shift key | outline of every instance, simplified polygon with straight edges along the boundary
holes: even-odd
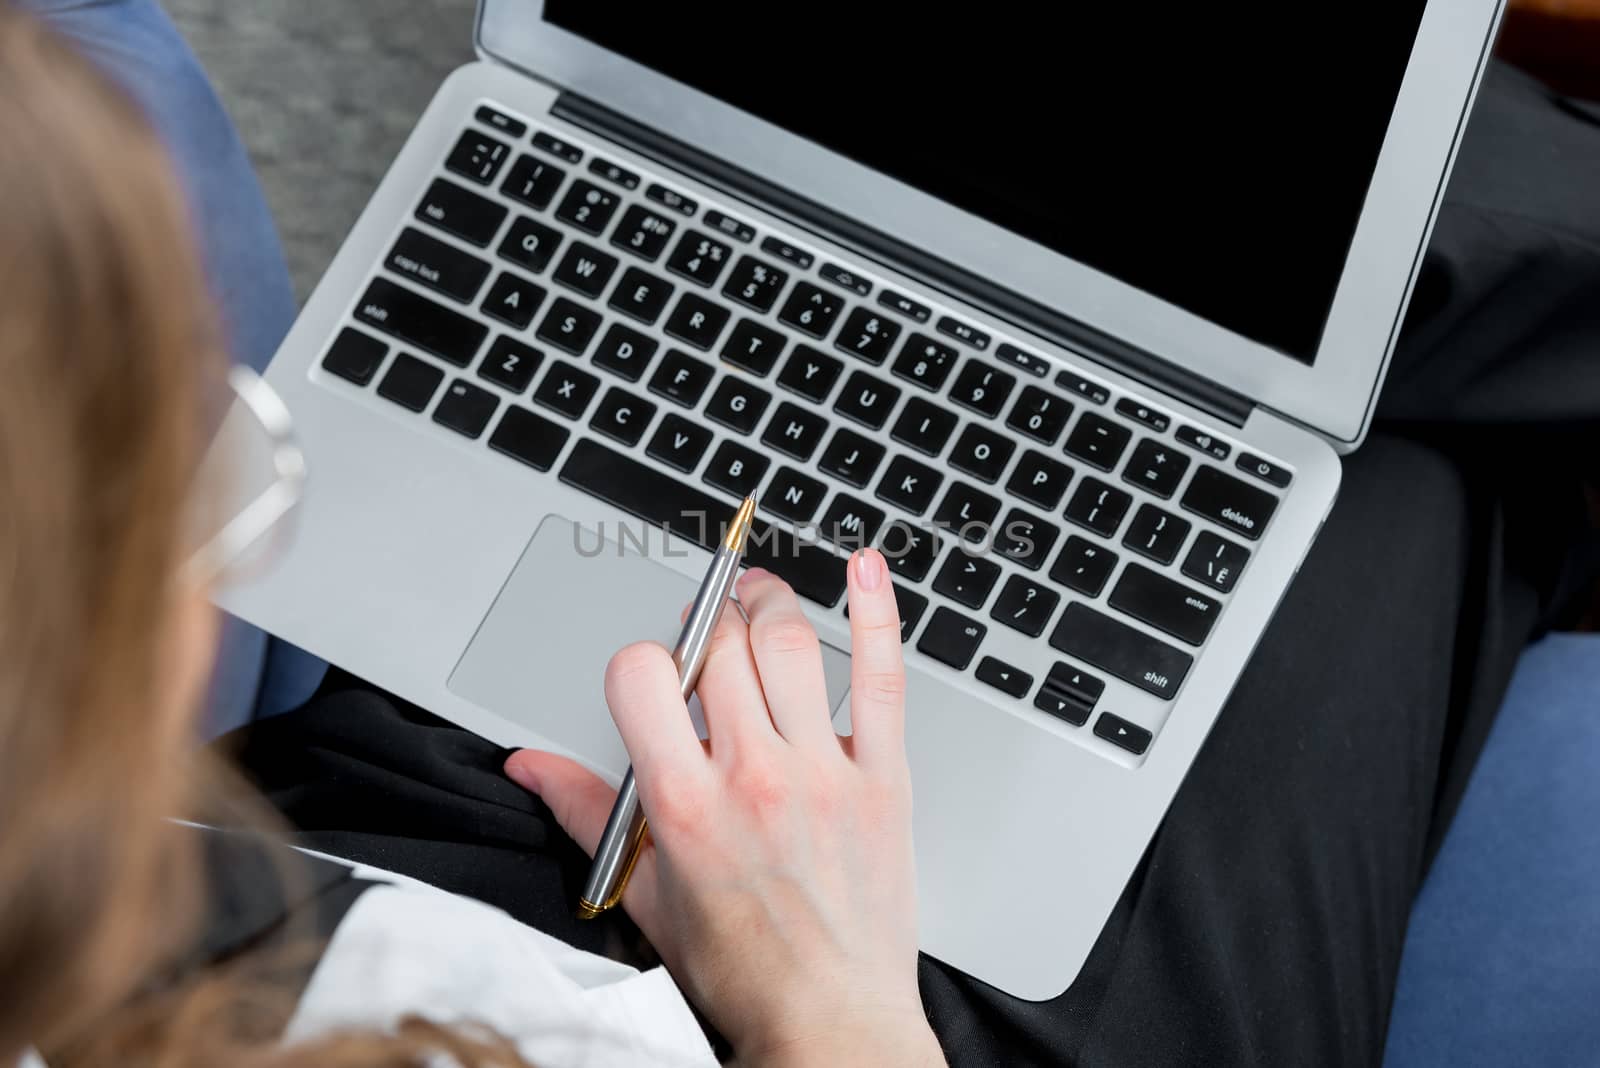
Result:
[[[1129,683],[1164,699],[1174,698],[1193,663],[1193,657],[1126,624],[1111,618],[1080,603],[1071,603],[1049,639],[1052,647],[1074,658],[1100,668]]]
[[[382,278],[373,280],[356,306],[356,316],[362,321],[397,338],[463,368],[471,362],[489,331],[485,325],[451,310],[408,289]]]

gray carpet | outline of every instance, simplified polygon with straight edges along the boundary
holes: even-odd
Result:
[[[436,88],[450,69],[470,60],[474,0],[162,0],[201,59],[251,153],[282,235],[297,296],[303,303]]]

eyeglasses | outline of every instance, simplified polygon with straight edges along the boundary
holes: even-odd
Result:
[[[280,396],[257,374],[247,367],[233,366],[227,376],[226,410],[194,483],[187,531],[192,546],[179,578],[195,585],[226,585],[268,561],[286,538],[289,517],[302,497],[307,473],[304,456],[295,438],[292,419]]]

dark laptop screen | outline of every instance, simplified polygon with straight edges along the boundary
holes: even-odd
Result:
[[[595,0],[546,0],[545,17],[555,24],[1301,361],[1315,355],[1422,13],[1423,0],[1327,4],[993,4],[956,8],[872,4],[627,4]]]

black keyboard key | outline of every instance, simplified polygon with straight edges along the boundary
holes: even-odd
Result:
[[[1209,465],[1200,465],[1181,500],[1184,508],[1225,528],[1252,540],[1258,539],[1272,516],[1278,502],[1273,495],[1230,476]]]
[[[488,334],[488,328],[483,324],[442,306],[386,279],[378,278],[372,280],[357,306],[356,318],[377,329],[458,366],[465,366],[470,363]]]
[[[767,489],[762,501],[762,511],[784,518],[794,523],[806,523],[814,516],[827,489],[824,483],[785,466],[779,468]]]
[[[484,299],[481,309],[485,314],[519,329],[524,329],[529,325],[546,295],[544,288],[509,272],[502,272]]]
[[[589,172],[629,190],[636,189],[640,180],[639,175],[610,161],[597,157],[593,157],[588,167]]]
[[[1141,755],[1146,751],[1152,739],[1152,733],[1109,712],[1101,714],[1093,729],[1095,735],[1135,755]]]
[[[820,276],[825,280],[833,284],[850,290],[861,296],[867,296],[871,291],[872,286],[870,282],[852,272],[831,263],[824,263],[819,269]]]
[[[676,228],[676,223],[663,215],[636,204],[628,208],[612,238],[612,244],[651,262],[659,257]]]
[[[1114,536],[1132,501],[1131,495],[1093,478],[1085,478],[1073,495],[1066,509],[1066,518],[1108,539]]]
[[[651,391],[687,408],[695,408],[713,376],[713,368],[709,363],[677,349],[669,349],[662,363],[652,377],[649,386]]]
[[[748,448],[730,441],[723,441],[714,455],[703,477],[707,483],[740,498],[753,494],[770,465],[770,461],[764,456]]]
[[[565,176],[565,170],[550,163],[523,153],[514,164],[501,188],[502,193],[536,210],[542,210],[549,205]]]
[[[820,535],[848,553],[870,546],[885,518],[883,511],[840,492],[834,496],[819,525]]]
[[[862,372],[855,372],[849,378],[834,405],[834,411],[872,429],[881,429],[901,394],[900,389]]]
[[[947,316],[943,316],[937,323],[937,329],[942,333],[964,342],[981,351],[988,348],[991,340],[989,335],[968,324]]]
[[[617,258],[581,242],[572,242],[552,276],[556,281],[591,298],[598,299],[605,289],[618,266]]]
[[[817,404],[823,404],[843,370],[843,362],[802,344],[796,346],[777,379],[779,385]]]
[[[642,437],[657,410],[652,402],[633,396],[617,387],[612,387],[606,392],[590,422],[591,428],[627,446],[635,445]]]
[[[896,456],[889,465],[876,490],[876,496],[915,515],[919,515],[926,511],[943,480],[943,476],[936,471],[904,456]]]
[[[578,179],[573,182],[556,213],[558,218],[592,235],[598,236],[605,228],[620,202],[615,194],[583,179]]]
[[[800,461],[807,461],[815,451],[827,429],[827,422],[823,417],[786,400],[779,405],[762,438],[763,443]]]
[[[668,261],[668,269],[702,286],[708,287],[715,283],[731,254],[729,246],[698,231],[688,229],[679,241]]]
[[[493,180],[509,155],[509,147],[505,142],[475,130],[468,130],[462,134],[446,160],[446,168],[479,184],[486,184]]]
[[[527,124],[493,108],[486,105],[479,107],[474,114],[477,120],[514,139],[519,138],[527,131]]]
[[[1091,412],[1086,412],[1079,420],[1067,440],[1065,448],[1068,453],[1104,471],[1110,471],[1116,466],[1132,437],[1132,429]]]
[[[1081,537],[1074,535],[1069,537],[1048,575],[1052,581],[1091,598],[1099,596],[1119,559],[1115,552]]]
[[[561,232],[523,215],[515,220],[498,250],[498,255],[534,273],[540,273],[553,257],[562,240]]]
[[[1011,440],[976,424],[968,424],[963,430],[949,458],[949,462],[952,467],[988,483],[996,483],[1016,449]]]
[[[819,463],[821,470],[856,488],[864,488],[870,481],[886,453],[885,447],[846,428],[836,430]]]
[[[458,378],[447,388],[443,397],[433,414],[434,421],[474,440],[481,435],[498,407],[499,401],[496,395]]]
[[[1289,486],[1292,476],[1287,469],[1248,452],[1240,453],[1236,465],[1238,469],[1261,479],[1276,487],[1282,488]]]
[[[527,389],[543,359],[543,353],[502,334],[494,342],[478,371],[479,376],[514,393],[520,393]]]
[[[647,447],[647,455],[685,473],[693,472],[714,437],[710,430],[675,413],[668,412]]]
[[[527,409],[514,405],[508,407],[488,442],[490,448],[541,471],[550,470],[566,443],[570,434],[568,429]]]
[[[901,330],[898,323],[866,307],[857,307],[848,316],[835,343],[836,347],[876,365],[882,363],[888,355]]]
[[[401,233],[387,259],[389,269],[464,303],[472,302],[490,271],[490,265],[418,230],[408,227]]]
[[[359,386],[365,386],[370,382],[390,349],[383,342],[364,333],[347,327],[342,330],[325,356],[322,363],[324,369]]]
[[[564,361],[556,360],[551,365],[533,396],[536,402],[571,419],[580,418],[600,386],[600,380],[595,376]]]
[[[928,599],[921,594],[907,589],[896,582],[892,587],[896,601],[900,624],[901,639],[903,644],[909,641],[928,606]],[[848,603],[844,613],[847,619],[849,615]]]
[[[1108,601],[1111,606],[1188,644],[1198,646],[1205,641],[1220,611],[1221,603],[1139,564],[1130,563],[1124,570]]]
[[[895,520],[886,527],[879,547],[891,571],[913,581],[921,581],[929,573],[937,559],[941,544],[936,534],[930,529]]]
[[[1143,439],[1136,448],[1123,474],[1123,481],[1140,486],[1161,498],[1170,498],[1190,465],[1190,458],[1167,444],[1153,439]]]
[[[693,216],[699,211],[697,202],[676,191],[659,184],[651,184],[646,191],[647,198],[685,216]]]
[[[1007,491],[1046,510],[1054,510],[1059,504],[1073,476],[1071,468],[1036,450],[1030,449],[1025,451],[1006,486]]]
[[[771,400],[770,394],[734,377],[725,377],[718,386],[707,405],[705,413],[708,418],[743,435],[749,435],[754,431]]]
[[[428,406],[444,377],[444,371],[409,354],[399,354],[378,386],[379,395],[414,412],[420,412]]]
[[[592,339],[602,320],[600,313],[565,298],[557,298],[535,332],[539,338],[574,355],[581,355]]]
[[[809,282],[802,281],[797,283],[779,315],[781,321],[815,338],[823,338],[828,334],[844,304],[843,299],[836,293],[817,286]]]
[[[730,333],[721,351],[722,358],[735,365],[763,377],[771,372],[783,350],[786,343],[785,336],[775,330],[749,319],[741,319]]]
[[[1033,680],[1031,675],[991,656],[985,656],[979,663],[975,673],[978,680],[1014,698],[1024,697],[1031,688]]]
[[[1136,420],[1158,433],[1164,432],[1170,424],[1170,417],[1130,398],[1123,398],[1116,404],[1115,409],[1118,414]]]
[[[958,354],[954,347],[935,340],[924,334],[913,332],[907,339],[892,367],[893,374],[936,392],[941,389],[956,365]]]
[[[809,270],[813,262],[813,258],[811,254],[790,244],[775,236],[768,236],[761,244],[761,249],[793,264],[802,271]]]
[[[1107,389],[1077,375],[1072,372],[1063,370],[1057,373],[1054,380],[1057,386],[1097,405],[1104,405],[1109,399],[1110,395]]]
[[[645,324],[653,324],[659,317],[675,289],[671,284],[636,267],[630,267],[623,274],[609,301],[609,306]]]
[[[720,211],[711,210],[707,212],[704,218],[706,225],[743,243],[750,243],[755,237],[754,228],[743,222],[733,218]]]
[[[607,331],[596,350],[593,359],[595,364],[630,381],[638,381],[643,375],[659,345],[653,338],[615,322]]]
[[[938,456],[957,425],[958,418],[952,411],[938,406],[921,397],[911,397],[891,431],[891,435],[895,440],[929,456]]]
[[[666,333],[703,351],[710,350],[730,317],[729,310],[702,298],[691,292],[686,292],[679,299],[665,326]]]
[[[962,482],[953,482],[934,514],[934,523],[942,529],[952,531],[965,540],[978,544],[986,543],[993,533],[993,523],[1001,507],[1001,501]]]
[[[724,295],[759,312],[766,312],[772,307],[788,276],[786,272],[749,255],[740,258],[722,291]]]
[[[1049,365],[1043,358],[1020,349],[1008,343],[1000,343],[995,350],[995,357],[1025,371],[1033,376],[1042,377],[1046,375]]]
[[[545,131],[534,132],[532,139],[534,146],[556,157],[575,164],[581,161],[583,153],[579,148],[568,143]]]
[[[1072,405],[1062,398],[1036,386],[1027,386],[1022,391],[1006,420],[1006,426],[1047,445],[1054,445],[1072,412]]]
[[[913,299],[893,291],[886,289],[880,292],[878,300],[881,305],[914,319],[919,323],[928,321],[931,315],[931,309]]]
[[[1138,510],[1123,539],[1123,544],[1144,556],[1163,564],[1171,564],[1184,544],[1191,527],[1190,523],[1149,504],[1143,504]]]
[[[593,440],[579,440],[560,472],[561,480],[649,523],[664,526],[710,550],[720,541],[730,509],[729,504]],[[837,603],[846,588],[845,561],[823,549],[803,543],[782,528],[771,528],[758,518],[746,547],[746,563],[767,569],[783,577],[797,593],[829,608]]]
[[[958,546],[950,551],[933,584],[935,591],[969,608],[979,608],[988,597],[1001,573],[999,565],[988,559],[970,554],[967,550]]]
[[[987,631],[986,626],[941,605],[936,609],[917,644],[918,650],[957,670],[965,670],[976,653]]]
[[[1033,638],[1041,635],[1060,601],[1060,595],[1047,587],[1020,575],[1012,575],[1005,583],[991,610],[991,618]]]
[[[1202,530],[1182,565],[1183,574],[1225,594],[1231,591],[1250,556],[1250,551],[1211,532]]]
[[[1105,671],[1160,698],[1174,698],[1193,663],[1193,657],[1083,604],[1069,603],[1049,641],[1053,648]]]
[[[996,533],[994,544],[996,552],[1030,570],[1038,570],[1044,564],[1060,535],[1059,528],[1023,510],[1013,508],[1008,512]]]
[[[1084,725],[1104,691],[1104,681],[1080,669],[1058,661],[1052,666],[1034,702],[1036,707],[1076,726]]]
[[[1187,425],[1180,425],[1175,433],[1177,440],[1186,446],[1207,454],[1216,460],[1226,460],[1231,451],[1231,447],[1210,434]]]
[[[1016,383],[1015,377],[1006,372],[975,361],[967,361],[949,393],[955,403],[992,419],[998,418],[1005,402],[1011,393]]]
[[[493,238],[509,213],[505,207],[443,179],[434,181],[416,211],[416,218],[479,247],[486,247]]]

